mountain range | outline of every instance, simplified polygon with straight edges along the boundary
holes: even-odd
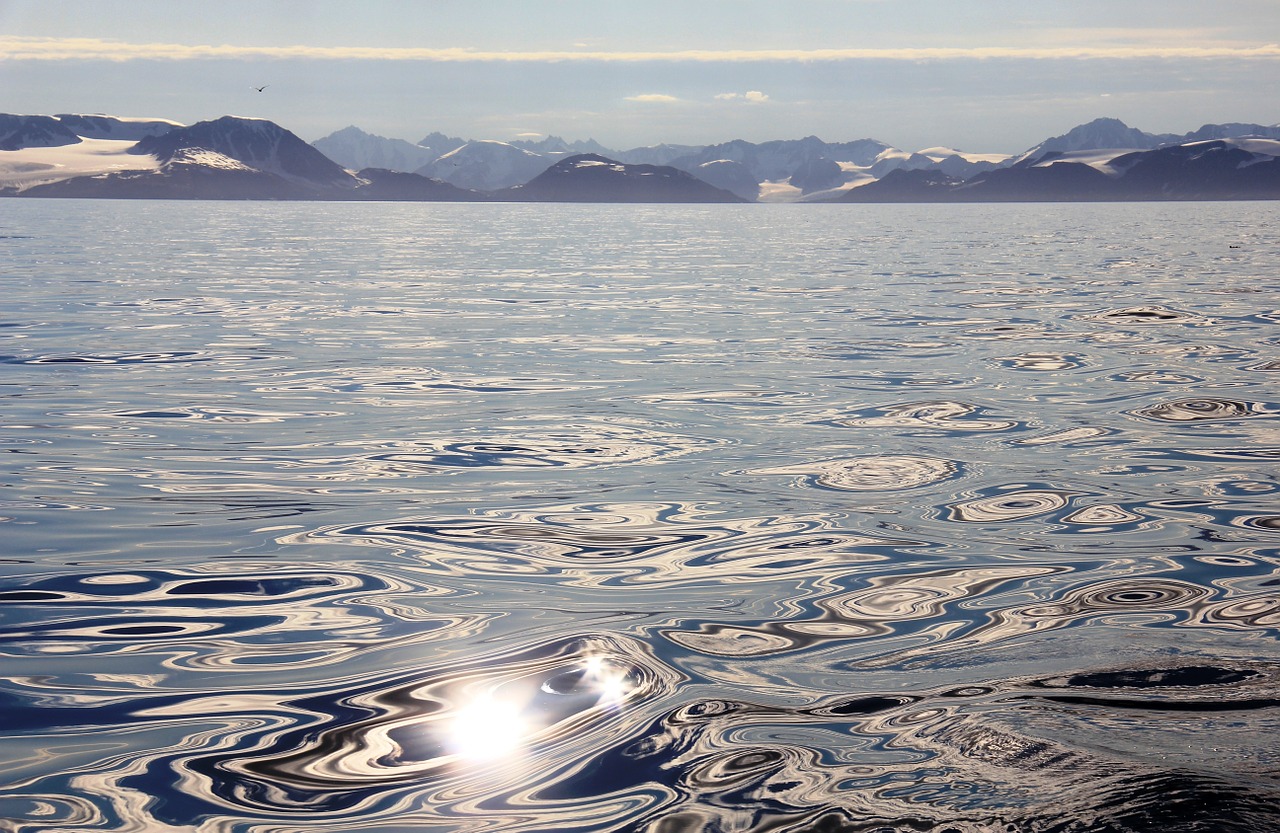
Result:
[[[1150,134],[1113,119],[1096,119],[1015,155],[966,153],[941,146],[908,153],[872,138],[830,144],[816,137],[758,143],[736,140],[713,145],[660,145],[615,151],[590,140],[571,142],[552,136],[533,141],[466,140],[432,132],[416,144],[347,127],[311,144],[268,120],[228,116],[187,126],[168,120],[77,114],[0,116],[0,196],[207,199],[443,200],[671,202],[824,201],[863,202],[1216,199],[1280,199],[1280,125],[1210,124],[1185,134]]]

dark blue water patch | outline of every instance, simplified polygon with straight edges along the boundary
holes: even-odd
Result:
[[[21,591],[0,591],[0,603],[39,602],[67,600],[69,598],[64,594],[49,591],[31,590],[23,590]]]
[[[76,705],[57,695],[74,691],[75,685],[72,680],[56,694],[8,689],[12,683],[0,680],[0,713],[5,715],[4,726],[6,734],[38,736],[45,733],[56,733],[77,736],[93,730],[132,726],[152,722],[153,718],[140,716],[139,712],[149,709],[162,709],[178,706],[189,699],[189,695],[151,695],[141,698],[96,698],[90,703]]]
[[[858,714],[859,715],[869,715],[917,703],[922,698],[911,696],[897,696],[893,697],[877,696],[857,698],[826,707],[823,713],[839,716]]]
[[[72,574],[24,581],[21,587],[0,592],[0,603],[86,607],[117,606],[140,607],[172,605],[174,596],[198,604],[204,609],[262,604],[264,600],[276,599],[294,601],[318,599],[338,592],[345,594],[389,589],[390,585],[376,576],[332,572],[324,575],[226,576],[216,578],[194,577],[159,571],[135,571],[117,581],[104,582],[102,574]]]
[[[1253,448],[1222,448],[1200,449],[1180,447],[1146,447],[1137,452],[1143,456],[1154,456],[1191,462],[1207,462],[1230,461],[1272,463],[1280,461],[1280,446],[1264,446]]]
[[[1280,697],[1208,701],[1204,700],[1186,701],[1147,699],[1135,699],[1078,695],[1038,695],[1035,699],[1062,704],[1128,710],[1139,710],[1159,712],[1206,713],[1230,712],[1280,708]]]
[[[186,631],[184,627],[176,625],[126,625],[102,628],[101,633],[108,636],[152,636],[180,634]]]
[[[220,354],[201,351],[163,352],[116,354],[50,354],[35,356],[0,356],[0,363],[26,365],[119,365],[184,364],[210,362],[230,362],[263,360],[271,357],[257,354]]]
[[[168,419],[185,419],[191,416],[189,413],[174,411],[137,411],[135,412],[121,413],[116,415],[123,416],[128,416],[138,418],[155,419],[159,418]]]
[[[1140,689],[1173,687],[1184,688],[1195,688],[1207,686],[1232,685],[1252,680],[1258,680],[1263,676],[1261,671],[1249,668],[1230,668],[1200,665],[1161,668],[1120,669],[1081,673],[1062,678],[1034,680],[1031,685],[1043,688],[1136,688]]]
[[[344,534],[360,536],[372,534],[387,535],[399,540],[419,540],[425,543],[435,540],[455,542],[473,548],[489,550],[519,550],[528,545],[544,542],[556,547],[564,556],[597,559],[616,559],[637,558],[658,550],[682,548],[713,537],[711,533],[617,533],[600,530],[583,530],[516,523],[498,524],[482,521],[443,520],[433,523],[418,522],[343,530]]]
[[[0,644],[20,654],[24,646],[32,642],[47,643],[67,642],[87,645],[86,650],[106,649],[109,644],[123,642],[132,645],[141,645],[165,641],[216,638],[267,630],[288,622],[286,616],[256,615],[217,618],[203,615],[198,621],[184,623],[139,625],[137,615],[115,617],[92,617],[76,618],[74,622],[30,623],[13,627],[0,627]]]

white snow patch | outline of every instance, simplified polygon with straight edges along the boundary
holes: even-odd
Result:
[[[1132,149],[1093,149],[1087,150],[1065,152],[1035,164],[1031,167],[1045,168],[1060,162],[1065,162],[1083,164],[1090,166],[1109,176],[1118,176],[1121,172],[1111,165],[1119,157],[1137,152]]]
[[[801,201],[807,202],[822,201],[840,196],[849,191],[875,181],[878,178],[866,173],[861,173],[839,186],[805,194]]]
[[[154,171],[159,169],[159,161],[151,155],[135,155],[125,152],[137,143],[132,140],[84,139],[78,144],[55,147],[26,148],[14,151],[0,151],[0,187],[16,187],[21,190],[40,184],[81,176],[96,175],[128,171]]]
[[[1250,153],[1273,157],[1280,156],[1280,140],[1260,138],[1246,138],[1227,139],[1223,140]]]
[[[1008,154],[989,154],[964,152],[945,147],[932,147],[917,151],[918,155],[924,156],[938,162],[951,157],[958,157],[970,163],[976,163],[985,162],[995,164],[1000,164],[1011,158]]]
[[[209,149],[196,147],[178,149],[173,155],[169,164],[191,164],[224,170],[254,171],[258,170],[224,154]]]
[[[764,203],[798,202],[804,194],[802,189],[787,182],[774,180],[761,183],[758,201]]]

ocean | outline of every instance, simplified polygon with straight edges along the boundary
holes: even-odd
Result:
[[[0,828],[9,833],[113,831],[219,833],[578,831],[812,831],[1001,833],[1280,831],[1280,203],[652,206],[5,200],[0,228]]]

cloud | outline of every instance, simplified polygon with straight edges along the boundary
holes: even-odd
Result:
[[[769,101],[769,96],[761,91],[752,90],[745,93],[725,93],[716,95],[715,99],[723,101],[738,101],[750,103],[763,103]]]
[[[625,100],[634,102],[647,103],[674,103],[681,100],[674,96],[663,94],[639,94],[641,95],[628,96]]]
[[[1156,59],[1280,59],[1280,44],[1189,46],[1134,45],[1098,46],[892,48],[639,51],[491,51],[463,48],[368,47],[315,46],[256,46],[141,43],[85,38],[0,37],[0,61],[105,61],[225,59],[338,60],[446,62],[507,62],[548,63],[569,62],[756,63],[779,62],[793,63],[865,60],[923,61],[1026,59],[1041,60]]]

